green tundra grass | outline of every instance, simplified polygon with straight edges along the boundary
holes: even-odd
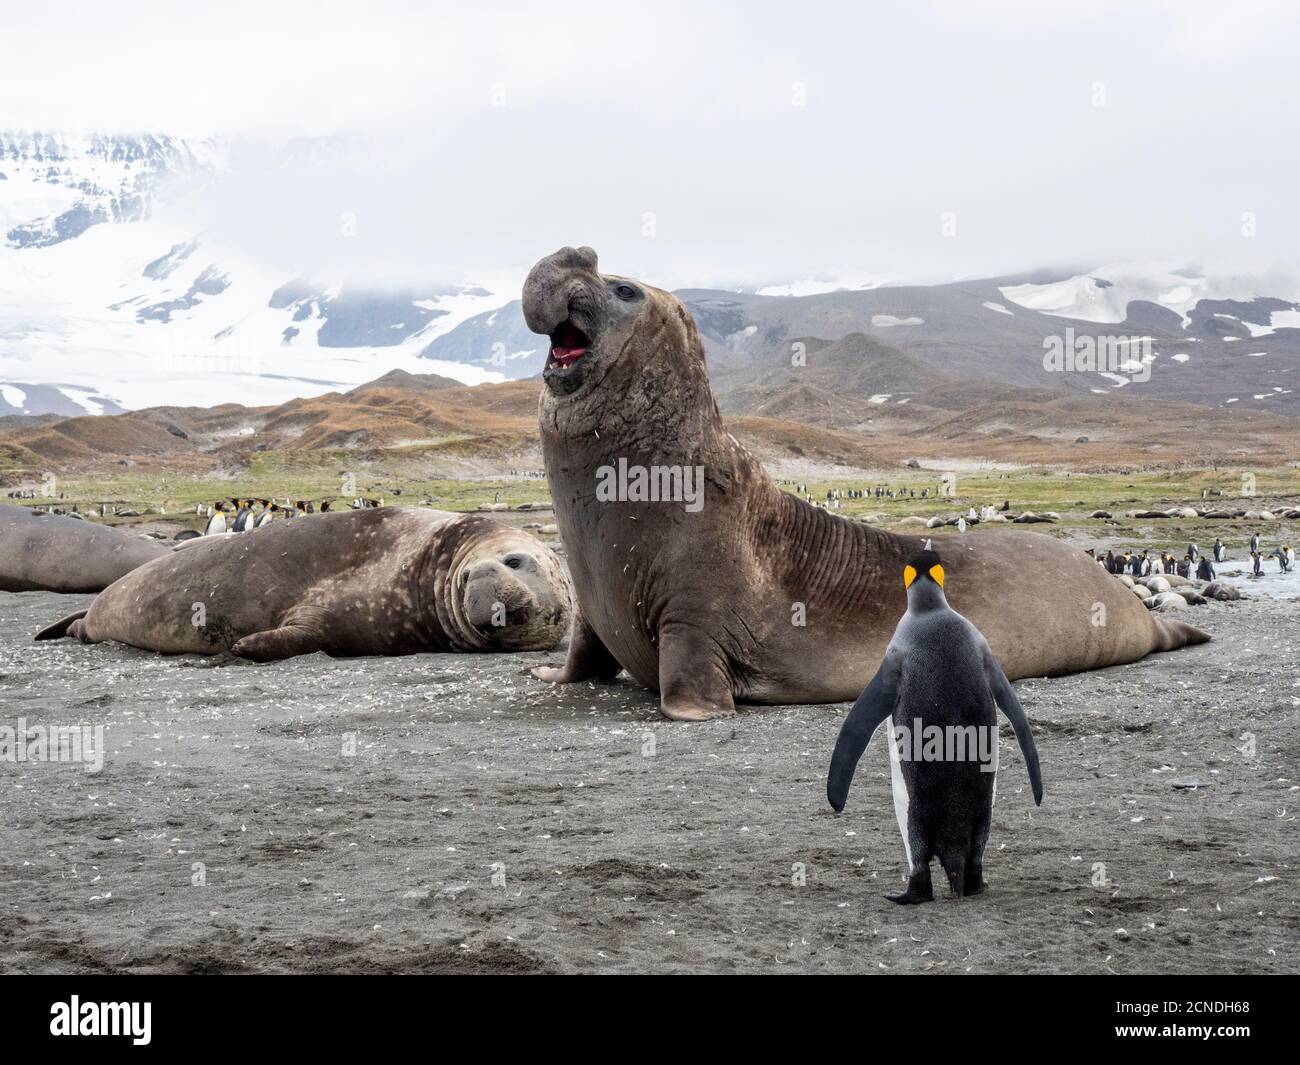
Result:
[[[1055,511],[1063,518],[1059,524],[1033,526],[1037,531],[1088,538],[1154,543],[1221,538],[1232,547],[1245,542],[1256,524],[1242,520],[1130,519],[1123,512],[1186,505],[1252,510],[1300,506],[1300,469],[1289,467],[1269,470],[1188,470],[1094,475],[1040,467],[953,473],[951,497],[940,496],[944,474],[938,470],[907,470],[881,475],[879,483],[916,492],[916,497],[843,499],[837,512],[850,517],[881,514],[881,526],[917,531],[915,524],[899,524],[906,516],[932,517],[1010,501],[1012,511]],[[384,463],[354,461],[345,452],[305,463],[270,453],[254,455],[249,469],[231,477],[125,469],[110,477],[64,476],[54,482],[55,498],[37,498],[36,505],[77,505],[83,512],[103,502],[142,512],[138,521],[157,519],[161,512],[195,528],[202,524],[194,513],[197,504],[236,497],[349,501],[357,496],[381,498],[389,505],[425,505],[453,511],[470,511],[497,501],[513,508],[550,499],[544,478],[500,475],[455,480],[408,480],[385,471]],[[872,489],[878,480],[866,471],[861,477],[803,482],[813,500],[824,500],[831,489]],[[1111,521],[1087,517],[1094,510],[1111,511]],[[1286,522],[1275,522],[1274,535],[1286,532]],[[780,486],[793,493],[795,484],[783,479]],[[1203,498],[1204,489],[1222,494]]]

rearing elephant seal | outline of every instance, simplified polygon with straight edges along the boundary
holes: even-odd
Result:
[[[564,682],[613,677],[622,666],[642,685],[660,691],[662,712],[670,718],[701,719],[734,712],[734,701],[791,704],[855,699],[875,672],[907,601],[899,574],[922,541],[851,522],[780,491],[753,457],[726,431],[711,393],[703,350],[692,317],[674,296],[630,279],[601,275],[591,248],[565,248],[535,265],[523,287],[523,307],[528,326],[552,340],[540,405],[541,436],[548,477],[577,600],[574,633],[564,668],[535,670],[542,679]],[[1011,531],[955,537],[940,549],[954,578],[952,606],[983,632],[1008,678],[1060,674],[1112,665],[1210,638],[1192,625],[1152,616],[1137,599],[1082,552],[1042,534]],[[1036,574],[1053,573],[1052,591],[1045,595]]]
[[[3,505],[0,509],[0,592],[47,591],[63,593],[99,592],[125,574],[168,552],[172,545],[119,529],[69,517],[44,513],[26,507]]]
[[[552,649],[565,637],[571,613],[571,592],[555,553],[530,535],[483,516],[401,508],[378,508],[303,516],[236,536],[196,540],[124,577],[96,598],[89,608],[41,631],[36,640],[70,635],[88,643],[111,640],[165,653],[231,653],[256,661],[271,661],[320,651],[335,656],[398,655],[426,651],[490,652]]]

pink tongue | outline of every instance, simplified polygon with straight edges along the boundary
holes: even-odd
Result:
[[[566,348],[557,346],[552,349],[552,355],[556,362],[567,364],[574,361],[584,353],[587,349],[583,347]]]

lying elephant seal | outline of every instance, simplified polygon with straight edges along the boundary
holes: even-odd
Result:
[[[47,591],[63,593],[99,592],[125,574],[168,552],[171,545],[116,528],[73,518],[45,513],[25,507],[4,505],[0,513],[0,592]]]
[[[536,264],[523,286],[523,310],[530,329],[551,337],[540,407],[541,438],[554,507],[577,598],[574,632],[565,666],[534,671],[541,679],[564,682],[613,677],[622,667],[643,686],[660,691],[662,712],[670,718],[698,719],[733,713],[736,700],[763,703],[829,702],[855,699],[875,672],[907,601],[899,573],[924,542],[844,519],[780,491],[761,466],[726,430],[712,396],[701,342],[690,314],[674,296],[632,280],[599,274],[594,250],[566,248]],[[1099,668],[1210,638],[1184,622],[1151,616],[1138,599],[1082,552],[1043,534],[1010,530],[952,537],[939,548],[955,581],[951,604],[985,634],[1005,673],[1012,679]],[[1052,573],[1051,594],[1042,593],[1044,572]]]
[[[40,631],[36,640],[72,636],[88,643],[111,640],[165,653],[232,653],[258,662],[321,651],[334,656],[396,655],[427,651],[491,652],[552,649],[565,637],[571,613],[571,592],[556,555],[533,537],[484,516],[388,507],[304,516],[292,522],[278,522],[242,535],[192,541],[113,584],[85,610]]]

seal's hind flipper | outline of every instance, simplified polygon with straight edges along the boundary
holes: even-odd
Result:
[[[67,616],[39,631],[33,638],[37,641],[58,639],[69,635],[78,636],[76,632],[68,632],[74,623],[84,618],[88,612],[87,608]]]
[[[888,649],[879,670],[853,706],[842,727],[833,754],[827,781],[827,795],[830,805],[839,813],[844,807],[855,769],[872,735],[881,722],[891,715],[897,698],[898,659]]]
[[[317,632],[294,625],[287,625],[282,627],[248,635],[237,641],[230,649],[230,653],[238,657],[260,662],[276,661],[300,655],[310,654],[325,650],[324,642]]]

